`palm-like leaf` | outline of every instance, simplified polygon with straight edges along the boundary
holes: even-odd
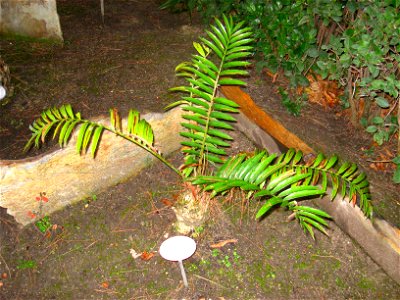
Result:
[[[181,124],[187,131],[181,132],[182,136],[189,140],[182,142],[186,156],[184,173],[187,177],[194,171],[204,175],[205,162],[218,163],[223,163],[222,156],[227,155],[223,148],[230,146],[229,141],[233,139],[222,130],[230,130],[234,128],[228,123],[236,120],[229,114],[238,112],[238,106],[235,102],[217,95],[218,87],[222,85],[246,85],[236,77],[245,76],[249,73],[244,68],[250,64],[242,60],[251,55],[249,44],[252,42],[250,29],[246,27],[241,23],[234,25],[232,19],[224,16],[223,23],[216,18],[215,25],[207,32],[208,38],[201,38],[202,44],[193,43],[198,54],[193,55],[191,62],[181,64],[177,68],[177,73],[188,81],[189,85],[177,87],[171,90],[184,92],[188,94],[180,100],[172,104],[167,108],[183,104],[182,109],[187,112],[182,117],[188,121]],[[214,61],[209,58],[210,51],[216,56]]]
[[[29,127],[32,132],[32,136],[25,146],[24,151],[28,151],[33,145],[40,148],[40,144],[45,142],[49,132],[53,130],[53,140],[58,134],[58,140],[61,147],[65,146],[68,142],[74,129],[80,126],[76,141],[76,148],[79,153],[85,153],[89,148],[94,158],[99,145],[103,131],[108,131],[134,143],[152,154],[159,159],[176,172],[180,174],[178,170],[168,162],[154,146],[154,135],[150,124],[145,120],[140,118],[140,114],[135,110],[129,110],[126,132],[123,131],[120,115],[115,109],[110,109],[110,126],[82,118],[80,113],[74,113],[70,105],[64,105],[59,108],[52,108],[48,109],[41,114],[41,117],[36,120]]]
[[[345,163],[335,168],[338,163],[338,156],[327,158],[320,154],[306,163],[302,161],[303,156],[301,152],[292,149],[278,157],[274,154],[268,155],[264,150],[251,157],[241,154],[235,156],[226,161],[213,176],[200,176],[193,180],[194,184],[203,185],[205,190],[212,191],[211,196],[222,194],[233,188],[241,188],[257,198],[267,198],[266,202],[259,210],[255,217],[259,218],[266,214],[270,209],[278,205],[285,207],[292,211],[302,227],[314,237],[313,227],[325,233],[324,226],[328,226],[324,218],[331,218],[328,214],[320,210],[304,206],[298,206],[297,201],[323,195],[328,192],[328,187],[332,188],[331,197],[333,201],[340,191],[343,199],[347,196],[354,205],[359,198],[359,206],[367,217],[372,217],[372,207],[370,203],[370,193],[368,187],[368,182],[364,173],[358,173],[356,164]]]

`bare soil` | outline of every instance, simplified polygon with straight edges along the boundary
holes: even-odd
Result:
[[[260,222],[253,220],[259,203],[248,203],[237,197],[222,199],[211,206],[211,219],[194,233],[198,248],[195,254],[184,262],[190,287],[185,289],[181,280],[178,265],[162,259],[157,252],[162,241],[175,234],[173,223],[176,217],[168,203],[174,202],[182,187],[176,175],[160,163],[156,163],[138,176],[50,216],[53,229],[44,235],[34,226],[19,228],[3,209],[0,214],[0,299],[399,299],[400,287],[392,280],[345,234],[332,221],[328,237],[317,233],[316,241],[305,235],[296,222],[286,222],[287,212],[276,210]],[[192,44],[204,30],[196,18],[191,23],[187,14],[174,15],[158,9],[159,1],[106,1],[104,26],[101,20],[98,0],[57,0],[65,41],[64,46],[14,37],[0,39],[1,54],[11,67],[16,93],[8,105],[0,108],[0,159],[17,159],[25,156],[20,150],[29,136],[28,126],[44,108],[70,103],[85,116],[90,117],[106,114],[109,107],[117,107],[122,114],[134,107],[142,112],[159,111],[173,99],[166,89],[177,84],[173,68],[180,62],[190,59]],[[338,152],[343,157],[361,164],[370,176],[379,214],[399,225],[399,190],[390,181],[390,174],[376,173],[368,169],[360,150],[370,140],[348,126],[342,119],[318,107],[308,106],[300,118],[291,117],[281,106],[274,87],[265,76],[252,71],[248,92],[256,102],[313,146],[329,154]],[[234,133],[232,152],[251,151],[255,146],[240,133]],[[131,257],[131,248],[139,253],[146,251],[148,260]],[[213,244],[230,239],[238,240],[214,249]],[[182,158],[179,152],[169,157],[177,166]],[[36,155],[37,150],[27,154]]]

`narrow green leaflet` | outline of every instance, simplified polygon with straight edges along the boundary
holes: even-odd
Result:
[[[94,132],[91,144],[91,153],[93,157],[94,157],[97,150],[99,141],[104,128],[102,127],[104,126],[97,126]]]
[[[256,215],[256,219],[258,219],[264,215],[272,208],[276,205],[281,203],[283,201],[281,198],[277,197],[271,197],[273,198],[268,199],[264,205],[259,209]]]

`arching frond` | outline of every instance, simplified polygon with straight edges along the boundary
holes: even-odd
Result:
[[[303,229],[308,232],[314,237],[313,227],[324,233],[327,224],[324,218],[331,218],[328,214],[318,209],[298,205],[299,201],[321,196],[331,190],[331,199],[333,200],[340,194],[342,198],[348,197],[354,204],[358,204],[368,218],[372,216],[372,207],[370,203],[370,195],[368,187],[368,182],[364,173],[359,173],[355,164],[346,163],[339,165],[337,156],[326,158],[322,153],[304,163],[302,152],[291,149],[278,157],[274,154],[270,155],[264,150],[250,157],[244,154],[239,154],[232,157],[223,164],[213,176],[200,176],[193,180],[193,184],[203,185],[205,191],[212,191],[211,196],[225,193],[233,188],[239,188],[250,193],[248,195],[267,200],[259,210],[256,216],[258,218],[262,217],[272,208],[276,206],[286,207],[293,212],[294,216],[299,222]]]
[[[119,113],[116,109],[110,109],[110,126],[86,119],[82,119],[80,113],[74,113],[70,105],[68,104],[57,108],[52,108],[48,109],[41,114],[41,117],[34,121],[30,128],[32,135],[24,149],[25,152],[33,146],[40,147],[40,144],[45,142],[49,132],[53,131],[53,139],[58,136],[58,140],[61,147],[65,146],[70,139],[72,132],[80,125],[76,140],[76,148],[79,153],[85,153],[90,149],[92,156],[94,157],[99,146],[103,132],[108,131],[134,143],[147,151],[159,159],[180,175],[180,172],[168,162],[154,146],[154,134],[150,124],[145,120],[140,118],[140,114],[135,110],[130,110],[128,116],[126,132],[123,130]]]
[[[24,148],[24,152],[28,150],[34,145],[36,147],[40,147],[40,143],[44,143],[47,136],[49,132],[53,130],[53,140],[57,135],[59,136],[58,141],[61,147],[65,146],[70,138],[73,129],[80,123],[84,122],[81,118],[80,113],[74,113],[71,106],[69,104],[61,106],[60,108],[51,108],[46,110],[42,112],[41,117],[34,121],[29,127],[32,132],[32,136],[28,141]]]

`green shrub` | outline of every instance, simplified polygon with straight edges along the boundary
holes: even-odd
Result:
[[[74,129],[80,126],[76,144],[77,152],[82,153],[90,148],[94,156],[100,144],[103,132],[108,131],[128,140],[151,153],[187,181],[202,187],[208,202],[216,195],[222,195],[237,187],[246,192],[249,198],[253,196],[266,201],[257,214],[257,218],[263,217],[272,207],[279,206],[286,207],[299,222],[303,229],[314,237],[313,227],[324,233],[329,215],[323,211],[298,204],[302,200],[320,196],[328,192],[333,200],[340,194],[354,202],[358,198],[360,207],[368,218],[372,216],[372,208],[370,201],[369,184],[364,173],[359,173],[355,164],[347,163],[339,164],[336,156],[327,158],[320,154],[306,163],[301,152],[292,149],[283,155],[268,154],[266,150],[258,151],[253,155],[239,154],[226,158],[225,148],[230,147],[231,137],[226,131],[233,130],[231,123],[236,119],[231,115],[238,112],[238,104],[219,95],[218,88],[222,85],[246,85],[239,78],[247,75],[248,59],[251,53],[252,34],[249,27],[244,27],[242,23],[234,23],[232,19],[224,16],[222,22],[217,19],[205,38],[200,38],[201,43],[194,43],[196,52],[191,61],[180,64],[177,68],[177,75],[186,79],[186,85],[172,89],[184,93],[181,99],[168,107],[182,106],[184,122],[180,123],[184,129],[179,134],[185,138],[183,142],[184,166],[180,169],[173,166],[154,145],[154,136],[150,124],[143,120],[135,110],[129,111],[127,128],[122,128],[119,115],[115,109],[110,109],[110,125],[102,124],[81,118],[80,113],[75,113],[70,105],[48,109],[30,126],[32,136],[26,146],[27,150],[33,145],[38,146],[45,141],[51,131],[54,139],[57,135],[60,146],[67,144]]]
[[[329,44],[323,45],[322,49],[326,50],[328,54],[317,62],[321,75],[337,81],[345,88],[347,104],[352,109],[352,121],[354,125],[358,124],[360,114],[364,109],[362,122],[368,132],[372,134],[375,141],[380,145],[387,141],[399,128],[394,109],[398,102],[400,87],[400,71],[399,67],[400,57],[398,52],[400,48],[400,31],[399,4],[396,5],[393,1],[380,1],[371,3],[371,1],[349,1],[346,7],[346,17],[342,25],[344,30],[339,34],[331,37]],[[360,98],[365,102],[364,108],[360,107]]]

